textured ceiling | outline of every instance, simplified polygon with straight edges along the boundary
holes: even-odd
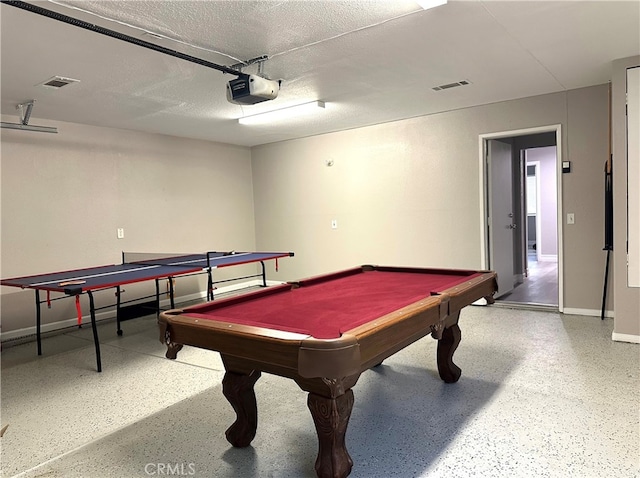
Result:
[[[640,1],[475,1],[465,2],[451,1],[446,5],[425,11],[412,1],[317,1],[43,1],[30,3],[224,66],[268,55],[263,74],[283,81],[278,99],[247,107],[227,103],[225,86],[231,75],[31,13],[3,3],[0,7],[2,115],[13,115],[18,122],[16,104],[36,99],[30,124],[49,126],[48,119],[168,134],[249,146],[341,130],[466,107],[605,83],[609,81],[612,60],[640,54]],[[237,118],[317,99],[327,102],[327,110],[318,115],[259,126],[238,125]],[[77,78],[80,82],[54,91],[37,85],[55,75]],[[462,80],[471,81],[469,86],[434,92],[431,87]],[[245,68],[246,73],[258,72],[255,64]]]

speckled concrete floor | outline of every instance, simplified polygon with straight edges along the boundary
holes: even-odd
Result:
[[[640,476],[640,345],[611,342],[612,320],[544,312],[468,306],[461,315],[462,341],[454,359],[464,372],[458,384],[445,384],[438,379],[435,361],[436,342],[427,337],[386,360],[382,366],[364,373],[354,390],[355,403],[347,434],[347,446],[354,462],[352,477],[527,477],[634,478]],[[125,336],[116,337],[113,324],[101,325],[103,373],[97,374],[89,329],[45,339],[43,357],[36,357],[34,343],[5,348],[2,353],[1,425],[10,425],[2,439],[2,476],[88,478],[187,476],[216,478],[281,477],[313,477],[317,441],[305,394],[290,380],[264,374],[256,386],[259,414],[258,434],[249,449],[233,449],[223,436],[235,415],[220,391],[223,369],[217,353],[185,347],[175,362],[163,358],[164,348],[158,341],[154,317],[124,323]]]

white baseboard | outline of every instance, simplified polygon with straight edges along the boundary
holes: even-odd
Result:
[[[558,255],[541,254],[538,256],[538,260],[541,262],[557,262],[558,260]]]
[[[562,312],[563,314],[570,315],[578,315],[600,317],[601,315],[601,310],[590,309],[586,309],[570,308],[565,307]],[[612,311],[605,310],[605,318],[614,318],[614,312]]]
[[[33,326],[0,333],[0,341],[2,342],[36,335],[36,327],[35,324]],[[41,333],[43,334],[77,326],[77,317],[72,318],[50,323],[45,323],[41,325]],[[242,289],[262,285],[262,280],[255,280],[224,286],[225,287],[216,288],[214,297],[221,294],[233,292]],[[176,305],[182,303],[198,300],[206,300],[206,292],[201,292],[175,298]],[[115,320],[115,305],[114,308],[106,311],[96,313],[96,322],[107,320]],[[161,299],[160,304],[161,308],[165,309],[170,307],[170,299]],[[89,315],[83,315],[82,320],[82,325],[89,325],[91,320]],[[267,286],[277,285],[283,283],[278,281],[267,281]],[[35,317],[35,306],[33,313]]]
[[[581,309],[575,309],[565,308],[563,312],[564,314],[573,315],[577,315],[592,316],[601,317],[601,310]],[[612,340],[614,341],[621,342],[636,343],[640,344],[640,336],[636,335],[624,334],[613,332],[612,335]],[[613,318],[614,316],[613,311],[605,311],[605,318]]]
[[[636,335],[622,334],[614,332],[612,334],[612,339],[613,341],[622,342],[626,342],[631,343],[640,344],[640,335]]]

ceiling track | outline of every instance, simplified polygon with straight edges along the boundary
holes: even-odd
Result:
[[[45,9],[39,6],[21,1],[2,0],[2,3],[56,20],[65,23],[129,43],[161,53],[210,68],[226,73],[238,76],[246,75],[236,69],[217,64],[151,43],[90,23],[56,12]]]
[[[16,108],[20,110],[20,115],[21,123],[14,123],[0,122],[0,128],[5,129],[14,129],[26,131],[57,133],[57,128],[53,127],[39,126],[29,125],[28,123],[34,106],[35,100],[31,100],[25,103],[18,104]]]

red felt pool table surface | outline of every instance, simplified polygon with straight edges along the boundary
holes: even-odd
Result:
[[[435,295],[480,276],[481,272],[467,271],[437,271],[429,273],[408,273],[396,270],[366,270],[359,268],[345,271],[341,277],[324,276],[299,282],[296,286],[284,285],[270,290],[268,294],[256,297],[246,296],[244,300],[227,303],[212,302],[184,309],[183,313],[191,317],[267,328],[304,334],[320,339],[338,338],[347,331],[430,296]]]

